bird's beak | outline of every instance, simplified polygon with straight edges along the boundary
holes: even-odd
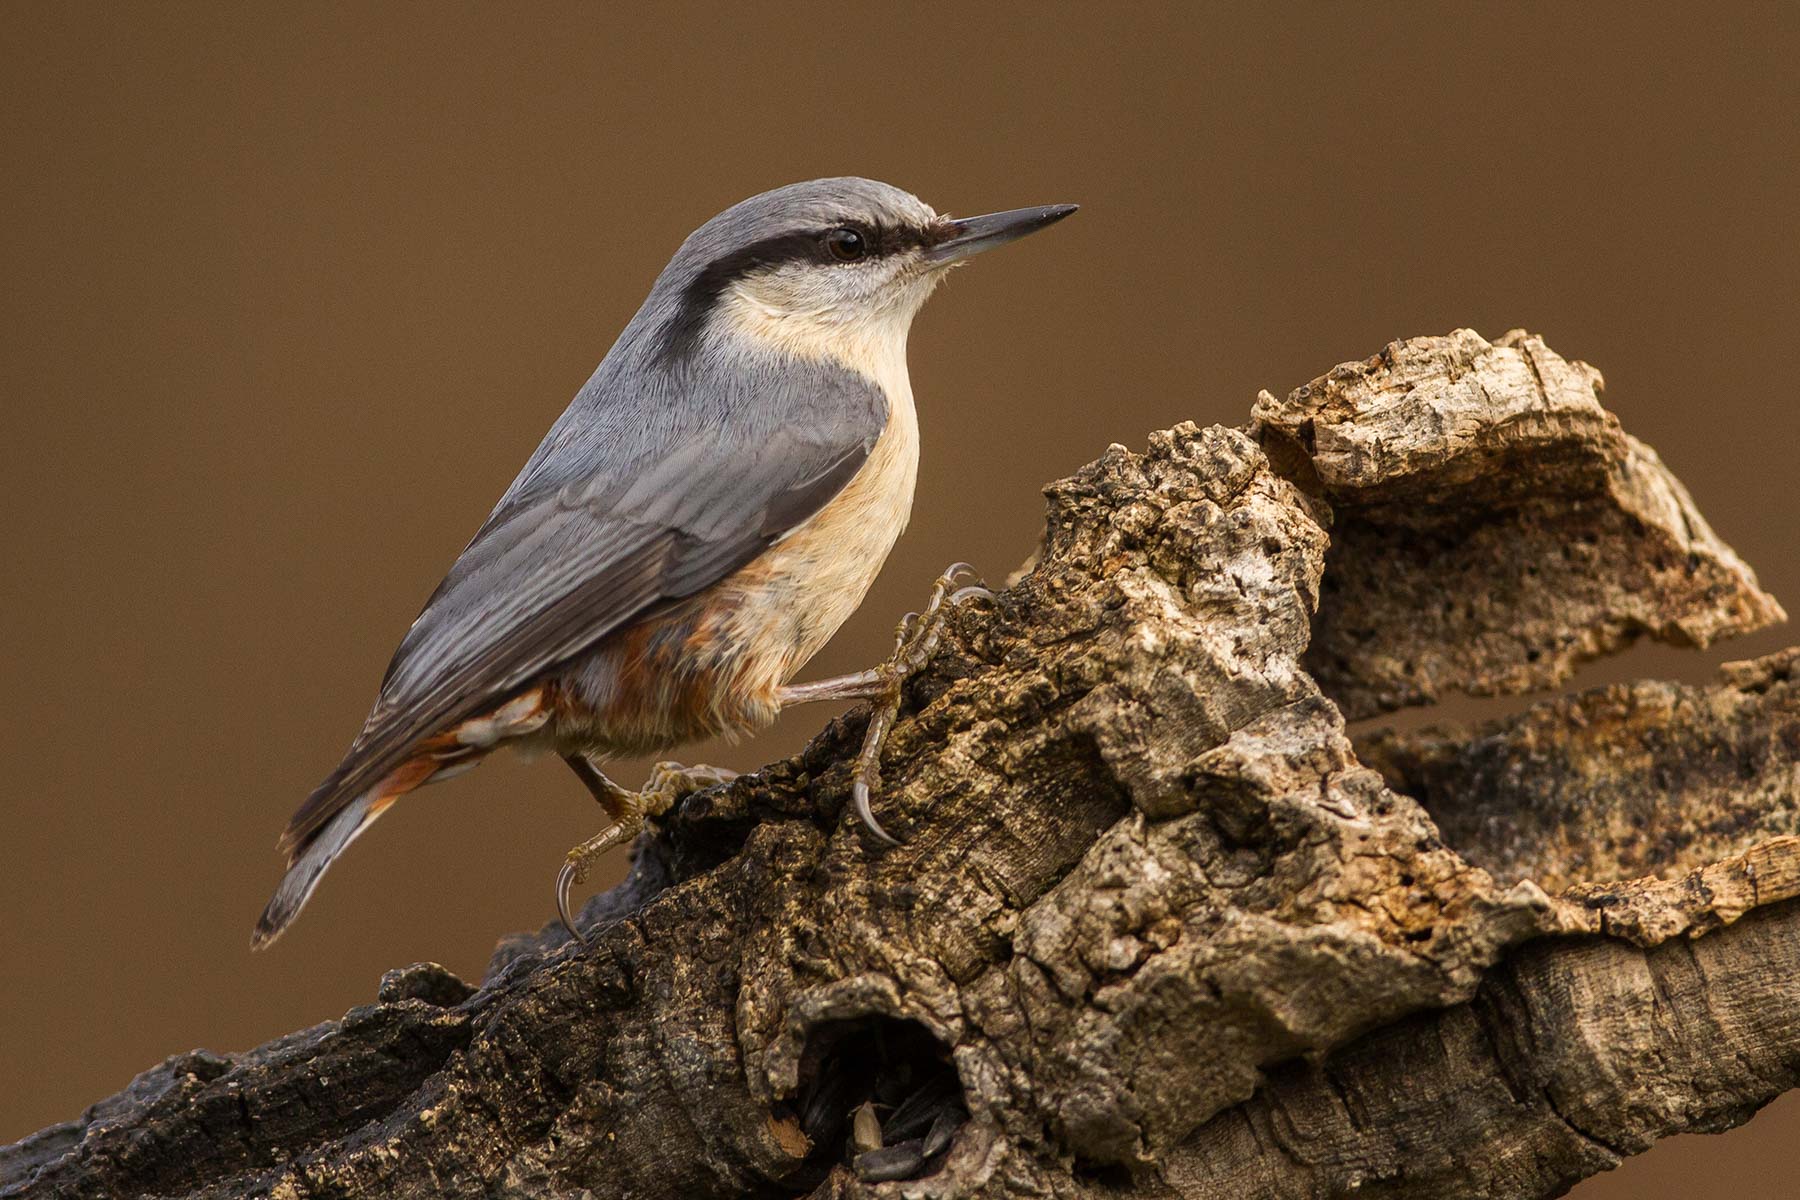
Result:
[[[924,258],[929,264],[942,266],[957,262],[985,250],[1014,241],[1046,227],[1077,211],[1077,204],[1061,204],[1018,209],[949,221],[950,236],[925,251]]]

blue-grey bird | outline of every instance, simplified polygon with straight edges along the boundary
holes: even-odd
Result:
[[[832,177],[752,196],[706,222],[682,244],[635,315],[427,602],[391,660],[376,704],[343,760],[297,811],[280,841],[289,867],[255,928],[253,947],[268,945],[291,923],[332,861],[402,794],[470,768],[500,745],[556,751],[604,805],[612,824],[569,856],[557,885],[558,910],[572,930],[566,891],[599,853],[635,834],[649,812],[685,789],[729,773],[661,765],[638,793],[611,782],[597,765],[615,755],[661,752],[680,743],[760,729],[788,704],[821,699],[882,698],[856,769],[855,805],[875,835],[886,838],[868,810],[879,740],[891,720],[901,678],[929,652],[936,610],[957,582],[954,569],[938,582],[925,619],[905,627],[896,656],[872,671],[793,687],[788,683],[858,606],[908,519],[914,492],[919,437],[904,348],[913,317],[949,268],[974,254],[1038,230],[1074,212],[1075,205],[1043,206],[953,221],[901,189],[865,179]]]

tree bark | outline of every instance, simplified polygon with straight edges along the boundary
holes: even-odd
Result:
[[[1491,726],[1396,734],[1345,725],[1452,692],[1511,694],[1544,689],[1640,636],[1698,646],[1784,618],[1657,458],[1597,403],[1598,374],[1517,331],[1492,344],[1465,331],[1397,343],[1278,399],[1263,392],[1246,429],[1175,427],[1052,485],[1041,550],[993,602],[961,605],[884,751],[880,817],[906,844],[885,852],[867,842],[844,804],[861,715],[834,721],[798,757],[685,799],[639,843],[629,881],[586,906],[587,947],[552,928],[503,940],[479,989],[428,963],[389,972],[376,1003],[241,1055],[184,1054],[74,1120],[0,1151],[0,1196],[1185,1197],[1549,1197],[1671,1132],[1729,1128],[1798,1080],[1800,1045],[1800,650],[1729,667],[1712,687],[1643,683],[1542,700]]]

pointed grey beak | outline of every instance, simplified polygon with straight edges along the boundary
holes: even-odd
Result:
[[[948,265],[985,250],[1011,242],[1051,225],[1078,210],[1077,204],[1062,204],[1019,209],[950,221],[951,236],[925,251],[925,260],[935,265]]]

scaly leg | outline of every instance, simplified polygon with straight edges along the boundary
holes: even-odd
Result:
[[[941,636],[946,606],[953,606],[972,596],[991,597],[992,592],[978,583],[957,588],[962,576],[975,574],[969,563],[955,563],[936,580],[923,614],[907,614],[896,628],[896,649],[886,662],[870,670],[781,689],[778,698],[782,705],[845,699],[871,699],[873,703],[865,737],[853,771],[852,798],[858,817],[874,837],[890,847],[900,844],[872,815],[871,794],[879,784],[879,756],[886,738],[897,718],[905,682],[929,663]]]
[[[839,700],[865,699],[882,694],[884,683],[880,669],[871,669],[804,684],[784,686],[778,690],[778,702],[782,708],[799,704]]]
[[[706,766],[685,767],[669,761],[656,764],[642,789],[634,793],[613,781],[580,754],[565,755],[564,759],[606,811],[612,823],[593,838],[570,850],[556,880],[556,898],[559,917],[566,930],[577,940],[585,941],[572,916],[569,900],[570,888],[585,881],[592,864],[612,848],[633,838],[642,828],[647,817],[663,815],[680,798],[694,791],[733,780],[737,773],[721,768]]]

